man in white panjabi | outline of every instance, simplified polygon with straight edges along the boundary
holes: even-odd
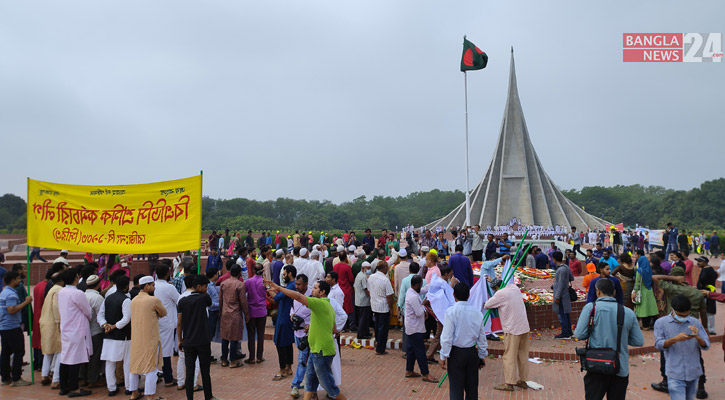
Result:
[[[160,300],[166,311],[165,316],[158,321],[160,339],[162,347],[163,367],[163,375],[166,388],[175,385],[171,363],[171,358],[175,348],[175,338],[174,331],[176,327],[177,317],[177,306],[180,294],[175,287],[168,282],[169,276],[169,272],[168,267],[162,264],[157,267],[157,278],[153,295]]]
[[[128,386],[131,382],[130,371],[131,306],[131,300],[128,295],[130,279],[125,275],[116,280],[117,291],[110,296],[107,296],[100,308],[97,318],[97,322],[104,330],[104,336],[101,354],[101,360],[105,361],[105,368],[106,384],[109,396],[113,396],[118,393],[115,370],[117,362],[123,362],[124,381]]]

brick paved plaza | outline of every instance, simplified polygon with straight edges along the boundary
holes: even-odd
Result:
[[[385,356],[376,356],[373,350],[362,348],[342,347],[343,392],[349,399],[448,399],[448,380],[438,389],[435,384],[404,378],[405,363],[399,350],[390,350]],[[530,363],[530,379],[545,386],[542,391],[520,389],[513,393],[505,393],[492,390],[493,386],[503,382],[502,360],[494,357],[480,373],[479,395],[481,399],[584,399],[582,375],[577,361],[546,361],[542,364]],[[278,369],[276,351],[271,340],[265,342],[265,363],[235,369],[223,368],[218,363],[212,365],[211,372],[215,396],[225,400],[234,399],[289,399],[291,377],[278,382],[271,381]],[[630,368],[629,399],[670,399],[667,395],[653,391],[649,384],[660,380],[658,352],[649,354],[630,356]],[[703,353],[708,379],[706,387],[712,399],[725,399],[725,378],[722,342],[714,342],[710,350]],[[40,375],[36,372],[36,385],[20,388],[0,387],[0,399],[59,399],[58,391],[39,385]],[[532,350],[560,353],[572,353],[575,346],[583,346],[583,342],[565,341],[555,341],[550,338],[555,332],[547,329],[532,334]],[[156,394],[167,399],[185,399],[185,392],[159,385]],[[725,308],[720,303],[718,311],[717,334],[722,335]],[[108,396],[105,388],[95,388],[89,399],[104,399]],[[431,365],[431,373],[438,378],[443,374],[438,365]],[[653,343],[652,332],[645,332],[645,347]],[[393,344],[400,336],[400,332],[392,329],[390,337]],[[219,358],[219,344],[212,344],[213,353]],[[491,349],[503,349],[502,342],[490,344]],[[272,326],[268,321],[267,336],[271,339]],[[29,380],[29,367],[25,368],[24,379]],[[197,392],[194,398],[203,399],[203,392]],[[115,399],[127,399],[121,392]],[[320,397],[324,399],[324,392],[320,392]],[[242,349],[246,352],[246,342]]]

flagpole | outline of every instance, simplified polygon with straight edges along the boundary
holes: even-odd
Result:
[[[201,239],[204,239],[201,236],[200,240],[200,246],[198,250],[197,265],[197,274],[201,274],[201,256],[202,258],[201,249]],[[203,170],[200,170],[200,175],[202,179],[201,185],[200,186],[202,189],[202,199],[203,197]],[[199,227],[200,237],[201,233],[202,226]]]
[[[469,158],[468,123],[467,93],[467,75],[464,70],[464,75],[465,113],[465,148],[466,170],[466,216],[465,225],[470,227],[470,200],[469,177]],[[465,35],[464,38],[465,41]]]
[[[32,330],[33,322],[32,305],[28,305],[28,330],[29,352],[31,381],[34,385],[34,353],[32,343]],[[29,230],[27,228],[28,225],[26,217],[26,275],[27,295],[32,296],[30,282],[31,278],[29,240],[28,234]],[[29,201],[29,177],[26,177],[26,197]],[[40,309],[35,311],[40,313]]]

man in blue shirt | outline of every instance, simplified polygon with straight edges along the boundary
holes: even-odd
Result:
[[[498,240],[498,244],[499,248],[498,249],[499,254],[504,255],[510,255],[511,248],[513,243],[508,239],[508,233],[504,233],[502,239]]]
[[[371,233],[371,229],[367,228],[369,229],[365,229],[365,235],[362,240],[363,245],[367,245],[368,246],[368,250],[371,251],[376,248],[375,247],[375,239],[372,235]]]
[[[217,271],[221,269],[223,265],[221,255],[220,257],[219,252],[216,248],[212,248],[212,252],[210,256],[208,257],[206,266],[206,270],[207,270],[211,268],[215,268]]]
[[[677,238],[679,234],[678,230],[670,221],[667,225],[666,232],[668,239],[667,246],[665,251],[666,253],[666,258],[669,258],[669,253],[673,251],[678,251],[678,243]]]
[[[710,343],[708,336],[700,321],[690,316],[691,303],[688,298],[682,295],[678,295],[671,299],[672,313],[665,317],[660,318],[656,321],[654,331],[656,348],[664,352],[666,360],[665,372],[668,380],[668,388],[671,399],[694,399],[698,390],[698,381],[703,372],[700,351],[709,349]]]
[[[617,349],[617,314],[619,305],[613,297],[614,291],[614,286],[610,280],[600,280],[591,291],[596,293],[597,298],[596,302],[586,304],[582,310],[575,331],[576,338],[580,340],[589,339],[589,347]],[[584,376],[585,394],[587,399],[602,399],[606,393],[608,399],[624,399],[627,392],[629,359],[628,346],[642,346],[645,341],[634,312],[628,308],[622,306],[624,314],[618,357],[620,367],[616,375],[612,375],[589,372]],[[593,309],[595,310],[592,328],[589,332],[589,319]]]
[[[24,302],[20,302],[16,289],[21,280],[20,274],[15,271],[6,272],[3,278],[4,287],[0,295],[0,345],[2,348],[0,355],[0,374],[3,386],[9,384],[14,387],[19,386],[27,386],[32,383],[21,379],[22,373],[22,366],[25,349],[23,333],[21,329],[21,325],[22,319],[21,312],[26,306],[32,302],[32,296],[27,296]],[[12,356],[13,361],[11,370],[10,360]]]
[[[450,267],[453,269],[453,273],[456,279],[460,282],[466,283],[469,287],[473,286],[473,274],[471,266],[470,260],[462,254],[463,248],[461,244],[455,245],[455,253],[450,257],[449,262]]]
[[[547,255],[543,253],[542,249],[537,247],[535,251],[535,260],[536,268],[539,269],[547,269],[549,263],[549,259]]]
[[[212,305],[207,308],[210,337],[214,337],[215,336],[219,320],[220,311],[219,306],[219,289],[216,285],[219,275],[219,270],[215,268],[211,268],[207,267],[205,274],[209,281],[207,289],[207,294],[211,297]],[[218,360],[213,356],[210,357],[211,362],[215,362]]]
[[[478,399],[478,370],[485,366],[485,358],[488,354],[486,336],[484,331],[483,314],[467,303],[470,293],[470,289],[466,284],[458,283],[454,288],[454,298],[456,303],[446,310],[444,319],[445,323],[441,336],[440,365],[442,369],[448,369],[450,382],[449,387],[450,399],[463,399],[465,394],[465,399]]]
[[[493,254],[497,252],[496,240],[494,240],[494,236],[492,234],[488,234],[487,236],[487,240],[488,242],[485,248],[484,255],[485,256],[484,260],[490,260],[493,255]]]
[[[610,267],[613,271],[619,264],[615,258],[611,257],[611,253],[609,250],[605,249],[604,251],[603,249],[601,260],[600,258],[599,262],[606,262]]]
[[[592,279],[589,284],[587,295],[587,303],[593,303],[596,299],[596,292],[594,289],[597,283],[600,279],[607,278],[613,283],[615,291],[615,298],[618,303],[621,304],[623,303],[623,291],[619,279],[611,276],[611,269],[610,265],[603,261],[597,264],[597,269],[600,274],[600,276]]]
[[[3,288],[3,285],[4,277],[7,272],[7,270],[1,266],[0,267],[0,292]]]
[[[604,250],[601,243],[596,243],[595,247],[592,251],[593,258],[596,259],[595,264],[599,262],[603,255]]]

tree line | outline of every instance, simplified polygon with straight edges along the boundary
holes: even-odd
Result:
[[[242,198],[228,199],[214,199],[207,197],[202,198],[202,229],[207,230],[219,229],[264,231],[275,230],[293,231],[297,229],[320,231],[346,229],[360,230],[369,227],[373,229],[402,227],[409,224],[420,226],[442,217],[464,201],[464,192],[432,190],[427,192],[415,192],[405,196],[375,196],[369,199],[365,195],[339,205],[325,200],[299,200],[284,198],[266,201],[259,201]],[[654,228],[663,228],[667,222],[672,222],[682,229],[707,230],[725,227],[725,178],[703,182],[700,187],[685,191],[669,189],[658,186],[647,186],[637,185],[608,187],[590,186],[577,190],[564,190],[563,194],[589,213],[605,220],[630,226],[637,224]],[[26,227],[26,201],[12,194],[6,194],[0,198],[0,233],[23,233]]]
[[[585,187],[580,190],[565,190],[563,194],[590,214],[615,223],[622,223],[626,226],[633,226],[637,225],[663,229],[667,222],[672,222],[681,229],[703,230],[722,229],[725,225],[725,178],[703,182],[700,187],[685,191],[668,189],[660,186],[645,186],[639,185],[604,187],[597,186]]]

